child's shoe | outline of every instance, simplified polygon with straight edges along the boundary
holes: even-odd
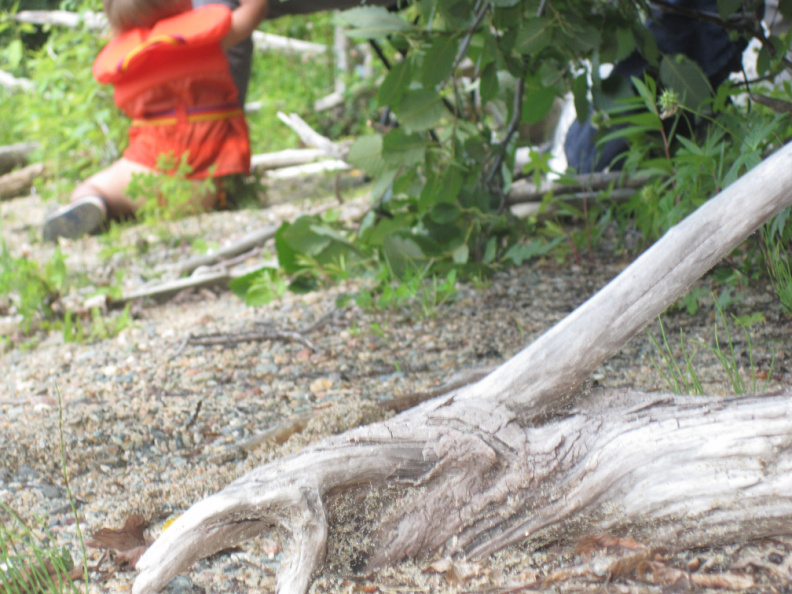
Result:
[[[56,241],[58,237],[73,239],[78,238],[85,234],[96,232],[100,229],[106,218],[106,206],[103,198],[96,196],[86,196],[68,205],[58,209],[46,219],[42,228],[42,237],[44,241]]]

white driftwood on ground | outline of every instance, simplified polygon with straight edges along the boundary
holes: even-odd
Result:
[[[41,146],[36,142],[26,142],[10,145],[0,146],[0,174],[5,173],[17,167],[27,164],[30,154]]]
[[[0,200],[4,200],[24,195],[29,192],[35,179],[42,176],[45,170],[44,164],[36,163],[4,175],[0,176]]]
[[[288,149],[276,152],[254,155],[251,158],[251,170],[257,172],[301,165],[325,158],[327,156],[324,151],[314,148],[306,149]]]
[[[329,49],[327,45],[304,41],[272,34],[268,34],[258,31],[254,31],[252,36],[256,49],[260,51],[274,51],[288,55],[291,54],[303,55],[309,57],[315,56],[323,54]]]
[[[351,166],[345,161],[337,159],[329,159],[295,166],[271,170],[267,172],[267,178],[274,180],[282,180],[309,175],[313,175],[321,173],[341,171],[351,169]]]
[[[18,78],[9,73],[0,70],[0,87],[2,87],[9,91],[21,90],[26,91],[33,89],[34,83],[28,79]]]
[[[538,187],[528,179],[521,179],[514,182],[507,196],[507,204],[518,204],[528,202],[541,201],[548,193],[553,192],[555,196],[585,192],[596,192],[612,187],[616,189],[627,188],[639,188],[645,185],[648,178],[644,176],[639,176],[632,178],[627,178],[624,173],[618,171],[607,173],[596,173],[574,177],[575,183],[563,183],[556,181],[543,181]]]
[[[517,541],[538,545],[595,530],[628,531],[662,545],[682,547],[738,541],[792,532],[792,393],[730,399],[606,393],[581,395],[583,380],[768,218],[792,203],[792,148],[789,144],[673,228],[608,285],[548,332],[482,380],[420,405],[386,421],[338,435],[248,473],[218,493],[194,505],[161,536],[139,561],[134,593],[157,591],[196,560],[281,524],[291,534],[277,578],[281,593],[305,592],[324,557],[328,531],[326,506],[329,499],[351,489],[370,490],[397,479],[404,488],[398,503],[375,519],[368,567],[375,567],[443,548],[446,554],[486,555]]]
[[[336,159],[344,160],[349,147],[339,145],[328,138],[315,131],[298,115],[294,113],[287,115],[278,111],[278,118],[295,132],[305,144],[315,147],[323,151],[327,155]]]

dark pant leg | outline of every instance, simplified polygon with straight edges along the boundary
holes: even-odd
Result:
[[[226,53],[229,63],[230,73],[238,91],[239,101],[241,105],[245,104],[248,85],[250,77],[253,48],[253,40],[249,38],[228,49]],[[239,6],[239,0],[192,0],[194,7],[215,3],[224,4],[233,10]]]

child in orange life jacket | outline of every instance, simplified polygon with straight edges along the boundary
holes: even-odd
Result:
[[[42,232],[44,240],[55,240],[59,237],[74,238],[100,229],[105,220],[132,216],[142,204],[127,197],[126,191],[133,174],[156,171],[158,156],[171,153],[177,160],[185,153],[192,171],[189,178],[204,179],[211,174],[216,177],[249,172],[250,158],[248,131],[235,86],[231,78],[224,50],[248,37],[267,12],[267,0],[245,0],[233,11],[222,5],[214,4],[191,10],[191,0],[103,0],[105,12],[116,36],[100,53],[93,66],[93,74],[100,83],[113,85],[115,102],[132,120],[129,132],[129,145],[119,160],[82,183],[73,191],[70,204],[58,210],[45,221]],[[195,209],[211,209],[218,198],[217,190],[196,198]]]

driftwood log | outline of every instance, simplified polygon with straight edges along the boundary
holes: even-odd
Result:
[[[480,557],[519,541],[538,546],[554,540],[573,539],[591,530],[628,531],[672,548],[732,542],[792,532],[792,392],[733,399],[608,392],[587,394],[579,389],[591,373],[768,218],[792,202],[792,145],[785,147],[678,224],[613,281],[539,339],[480,381],[429,401],[388,420],[329,438],[297,453],[254,470],[186,511],[140,559],[134,593],[156,592],[196,560],[257,535],[278,523],[292,535],[277,577],[279,592],[305,592],[323,559],[328,535],[326,503],[350,490],[368,490],[398,480],[404,495],[374,522],[369,568],[444,549],[444,553]],[[383,489],[378,490],[385,506],[389,504]]]
[[[31,188],[35,180],[44,174],[45,168],[42,163],[36,163],[12,172],[0,176],[0,200],[4,200],[20,196],[27,193]]]
[[[8,172],[13,169],[27,164],[31,153],[40,147],[39,143],[33,142],[28,142],[10,145],[0,146],[0,174]]]

